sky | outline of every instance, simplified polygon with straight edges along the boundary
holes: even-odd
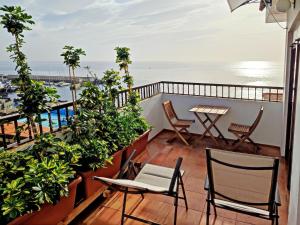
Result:
[[[30,60],[39,61],[62,61],[61,54],[63,46],[70,45],[84,49],[87,54],[82,60],[89,61],[114,61],[114,48],[118,46],[125,46],[131,48],[132,59],[136,61],[171,61],[176,62],[233,61],[265,60],[279,62],[284,62],[285,31],[276,24],[265,24],[265,12],[258,11],[258,4],[246,5],[231,13],[225,0],[82,0],[0,0],[0,5],[20,5],[31,15],[36,23],[30,32],[25,33],[25,44],[24,51]],[[0,28],[0,61],[8,61],[9,57],[4,48],[13,41],[12,37],[4,30]]]

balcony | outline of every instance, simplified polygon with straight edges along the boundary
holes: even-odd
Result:
[[[149,162],[158,165],[173,167],[178,156],[183,157],[183,164],[182,168],[186,173],[183,178],[187,195],[189,210],[185,210],[183,201],[179,203],[178,224],[206,225],[206,191],[204,191],[204,182],[206,175],[206,170],[205,147],[212,142],[207,138],[200,142],[197,134],[192,139],[192,145],[188,147],[183,145],[180,141],[175,141],[171,144],[167,143],[168,138],[173,134],[169,131],[163,131],[149,143],[146,150],[136,161],[143,162]],[[147,194],[142,202],[140,195],[128,195],[127,213],[153,221],[160,224],[173,224],[173,204],[172,199],[158,195]],[[105,200],[101,199],[71,223],[73,224],[98,225],[100,224],[115,225],[120,225],[121,212],[123,197],[122,193],[115,193]],[[211,224],[234,224],[245,225],[254,224],[261,225],[272,224],[268,221],[229,211],[217,209],[217,217],[211,216]],[[280,162],[279,185],[282,205],[279,209],[279,213],[280,217],[279,224],[287,224],[288,197],[289,195],[286,189],[286,170],[284,160]],[[273,156],[280,156],[278,148],[263,146],[259,154]],[[252,153],[247,146],[243,146],[243,152]],[[129,219],[125,224],[141,224]]]
[[[183,168],[186,172],[184,178],[190,209],[186,212],[184,208],[179,207],[178,224],[205,224],[205,215],[206,193],[204,189],[204,183],[206,172],[205,147],[225,148],[229,146],[217,146],[207,137],[201,140],[199,136],[204,131],[200,123],[196,122],[190,130],[193,134],[191,146],[186,146],[177,140],[169,144],[167,141],[172,134],[170,125],[164,115],[162,103],[167,100],[171,100],[178,115],[184,118],[195,119],[195,115],[188,110],[194,106],[201,104],[207,105],[226,106],[230,108],[229,112],[218,121],[217,125],[220,130],[229,141],[234,138],[227,130],[231,122],[251,124],[254,120],[261,105],[265,110],[262,120],[252,136],[255,142],[260,143],[261,149],[258,154],[279,157],[283,154],[280,151],[283,133],[282,127],[283,115],[283,88],[279,87],[249,86],[236,85],[171,82],[164,81],[134,88],[141,96],[141,104],[144,116],[153,127],[147,148],[136,160],[140,162],[150,162],[161,166],[173,167],[178,156],[183,157]],[[122,193],[113,193],[107,200],[102,197],[103,191],[99,191],[92,199],[77,203],[75,208],[72,212],[61,224],[119,224],[122,202]],[[163,224],[172,224],[172,202],[166,198],[147,194],[144,201],[134,196],[130,197],[128,211],[134,215]],[[32,135],[31,131],[18,132],[18,127],[27,122],[27,119],[18,114],[13,114],[1,118],[2,148],[22,148],[32,141]],[[62,103],[53,107],[51,113],[45,113],[39,116],[46,119],[38,124],[39,133],[51,132],[55,133],[64,129],[72,119],[73,111],[71,103]],[[217,210],[218,216],[213,219],[213,224],[269,224],[264,220],[258,219],[240,214],[222,210]],[[279,209],[280,219],[280,224],[287,224],[289,193],[286,188],[287,170],[284,158],[280,163],[279,183],[282,205]],[[126,105],[128,90],[120,92],[115,104],[119,107]],[[238,150],[242,152],[254,153],[253,148],[245,144]],[[132,220],[125,224],[135,224]]]

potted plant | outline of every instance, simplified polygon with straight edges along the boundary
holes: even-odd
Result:
[[[49,225],[56,224],[67,216],[71,212],[74,207],[77,185],[81,182],[81,177],[75,178],[75,172],[68,162],[61,158],[62,151],[69,151],[59,147],[59,151],[53,149],[52,153],[45,156],[44,153],[38,152],[32,153],[33,149],[29,149],[15,152],[15,151],[0,152],[0,187],[1,197],[0,206],[1,210],[0,219],[1,224],[19,225],[35,225],[42,224]],[[36,146],[34,150],[38,150]]]
[[[141,115],[142,110],[138,103],[139,103],[140,99],[138,93],[132,90],[134,83],[133,77],[130,74],[129,70],[129,66],[132,62],[130,58],[130,48],[126,47],[115,47],[116,55],[116,61],[119,65],[120,71],[124,73],[123,77],[123,81],[126,85],[129,93],[128,98],[128,102],[124,108],[124,113],[130,122],[131,128],[131,133],[136,133],[137,137],[133,139],[131,145],[127,148],[126,155],[126,159],[130,156],[132,151],[135,149],[136,151],[135,157],[139,155],[143,151],[145,150],[148,141],[148,137],[150,132],[150,126],[146,121]]]
[[[115,143],[114,138],[117,126],[116,119],[118,116],[118,111],[112,102],[118,92],[120,85],[118,73],[112,70],[108,70],[101,81],[103,86],[102,90],[97,86],[89,81],[84,84],[84,89],[81,94],[79,100],[80,109],[76,119],[72,122],[71,130],[72,136],[71,143],[80,145],[82,157],[79,164],[78,170],[83,178],[85,193],[85,198],[89,197],[102,187],[101,183],[93,181],[92,176],[99,176],[112,177],[117,174],[121,166],[122,154],[123,150],[119,151],[119,145]]]

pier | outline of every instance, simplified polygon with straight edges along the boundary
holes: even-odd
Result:
[[[71,83],[71,80],[69,76],[58,76],[40,75],[31,75],[31,79],[39,81],[54,82],[64,82]],[[14,80],[14,79],[18,78],[18,75],[8,75],[0,74],[0,81]],[[76,83],[81,83],[87,81],[93,81],[94,79],[95,78],[87,77],[76,77]]]

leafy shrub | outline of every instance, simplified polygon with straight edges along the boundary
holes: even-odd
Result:
[[[0,208],[1,212],[0,217],[0,223],[5,224],[11,220],[26,213],[39,210],[41,205],[45,203],[53,204],[59,201],[60,197],[68,195],[68,186],[70,180],[74,178],[75,172],[67,162],[59,159],[58,155],[53,155],[46,157],[42,157],[38,159],[33,156],[30,151],[13,152],[0,152]]]

